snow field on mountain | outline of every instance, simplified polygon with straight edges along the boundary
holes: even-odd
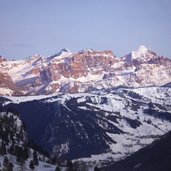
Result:
[[[5,96],[6,95],[11,96],[13,93],[14,92],[10,89],[6,88],[0,88],[0,94]]]

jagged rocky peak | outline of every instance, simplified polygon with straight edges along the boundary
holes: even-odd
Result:
[[[48,57],[49,61],[50,60],[57,57],[57,58],[61,57],[65,57],[63,58],[68,57],[72,55],[72,53],[69,49],[65,48],[63,48],[63,49],[59,51],[55,54]]]
[[[150,52],[148,51],[150,50],[143,45],[140,45],[138,49],[139,50],[132,51],[131,53],[132,59],[134,59],[141,58],[146,56],[146,53]]]
[[[133,51],[129,54],[124,56],[123,59],[127,61],[125,62],[131,63],[136,61],[137,62],[144,63],[148,63],[149,61],[153,62],[152,61],[154,62],[154,60],[157,61],[155,60],[161,57],[159,56],[153,51],[149,49],[145,46],[144,45],[140,45],[138,49]]]
[[[70,50],[66,48],[64,48],[59,52],[64,53],[62,52],[69,53],[70,53]]]
[[[4,57],[0,56],[0,63],[5,61],[6,62],[7,61]]]
[[[72,52],[68,49],[67,48],[63,48],[59,53],[61,55],[65,57],[69,57],[72,56]]]
[[[65,48],[61,49],[58,53],[57,51],[56,56],[59,56],[63,54],[71,54],[71,51],[69,50],[70,49]]]
[[[98,52],[98,51],[91,48],[88,48],[81,50],[77,53],[82,54],[88,54]]]
[[[39,54],[34,54],[36,55],[33,55],[27,58],[26,59],[27,62],[31,62],[31,63],[35,61],[40,60],[44,58],[43,56]]]
[[[93,55],[97,56],[95,55],[100,56],[106,56],[104,57],[109,56],[113,56],[114,57],[115,56],[111,50],[103,50],[105,51],[96,50],[88,48],[80,51],[79,50],[79,54],[84,55],[88,55],[92,56],[90,55],[95,56]]]
[[[148,51],[148,48],[144,45],[140,45],[138,51],[143,52],[141,53],[146,53],[144,52]]]

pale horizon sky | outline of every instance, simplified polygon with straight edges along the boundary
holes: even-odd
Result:
[[[22,59],[35,54],[40,54],[44,56],[48,56],[54,54],[64,48],[68,49],[72,52],[76,52],[86,48],[91,48],[97,50],[112,50],[115,55],[119,57],[124,55],[137,48],[142,44],[158,53],[160,55],[171,58],[171,0],[98,0],[20,0],[0,0],[0,55],[9,59]]]

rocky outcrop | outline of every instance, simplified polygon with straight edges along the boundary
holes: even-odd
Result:
[[[19,91],[9,75],[6,73],[0,72],[0,95],[22,95],[21,91],[20,93]]]

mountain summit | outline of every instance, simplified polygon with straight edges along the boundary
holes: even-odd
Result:
[[[57,52],[58,56],[64,53],[71,53],[70,50],[66,49],[68,48],[63,48],[58,54]]]
[[[133,59],[142,58],[140,57],[145,57],[146,55],[147,52],[148,54],[149,49],[147,49],[144,45],[140,45],[142,46],[139,46],[138,50],[132,51],[131,54]]]

